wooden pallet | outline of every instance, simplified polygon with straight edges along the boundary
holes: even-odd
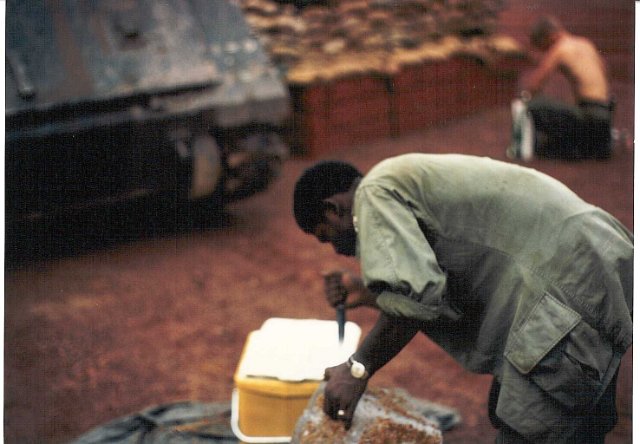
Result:
[[[293,153],[307,157],[316,158],[324,156],[341,148],[384,138],[401,136],[411,132],[443,124],[450,120],[484,109],[508,104],[517,92],[517,81],[519,69],[523,64],[523,60],[507,58],[493,62],[490,67],[474,58],[459,56],[405,67],[394,75],[355,75],[326,82],[290,87],[293,105],[293,111],[288,133]]]

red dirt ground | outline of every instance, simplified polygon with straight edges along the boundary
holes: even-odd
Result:
[[[333,318],[332,310],[323,302],[321,272],[336,267],[357,268],[351,260],[337,257],[330,248],[299,232],[291,216],[291,190],[297,175],[314,161],[294,158],[286,163],[282,176],[267,192],[230,206],[222,220],[200,229],[184,229],[175,214],[161,208],[131,205],[68,218],[40,228],[35,239],[37,248],[26,261],[8,262],[5,274],[4,436],[7,443],[56,443],[68,441],[93,427],[148,406],[180,400],[229,401],[234,372],[247,334],[271,316]],[[447,443],[491,443],[495,434],[486,416],[486,400],[490,378],[469,374],[426,338],[417,336],[396,359],[374,377],[371,384],[404,387],[414,395],[459,409],[464,423],[444,435]],[[483,155],[505,160],[504,151],[509,141],[510,118],[508,106],[489,110],[402,138],[337,150],[331,157],[351,161],[365,170],[385,157],[406,152],[456,152]],[[582,197],[610,212],[633,229],[633,149],[629,146],[620,146],[611,160],[574,163],[538,160],[529,164],[561,180]],[[631,353],[627,354],[620,379],[619,392],[622,420],[607,443],[631,443]],[[618,101],[615,126],[633,131],[633,79],[622,77],[612,81]],[[530,2],[512,1],[506,15],[505,26],[518,22]],[[347,314],[367,332],[375,318],[373,312],[364,309]],[[590,5],[609,5],[623,2],[591,1]],[[551,9],[553,2],[543,1],[538,3]]]

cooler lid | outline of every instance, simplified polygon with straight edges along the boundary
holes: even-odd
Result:
[[[344,362],[354,353],[357,348],[361,333],[360,327],[351,321],[345,324],[345,336],[342,345],[338,340],[338,327],[336,321],[307,319],[270,318],[256,331],[249,336],[237,373],[237,377],[252,377],[273,378],[284,381],[324,380],[324,369]]]

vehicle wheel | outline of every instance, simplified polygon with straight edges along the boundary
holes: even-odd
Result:
[[[177,217],[182,220],[178,222],[180,226],[187,229],[208,226],[220,218],[223,212],[225,199],[224,194],[225,183],[223,162],[220,149],[214,137],[208,134],[195,136],[191,146],[191,162],[188,180],[188,187],[186,198],[179,205]]]

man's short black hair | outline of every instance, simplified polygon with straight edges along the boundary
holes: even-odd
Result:
[[[363,176],[361,172],[351,164],[341,161],[327,160],[320,162],[305,170],[296,183],[293,198],[293,210],[296,221],[302,230],[308,233],[312,233],[316,226],[324,220],[324,207],[323,200],[335,194],[348,191],[355,180]]]

